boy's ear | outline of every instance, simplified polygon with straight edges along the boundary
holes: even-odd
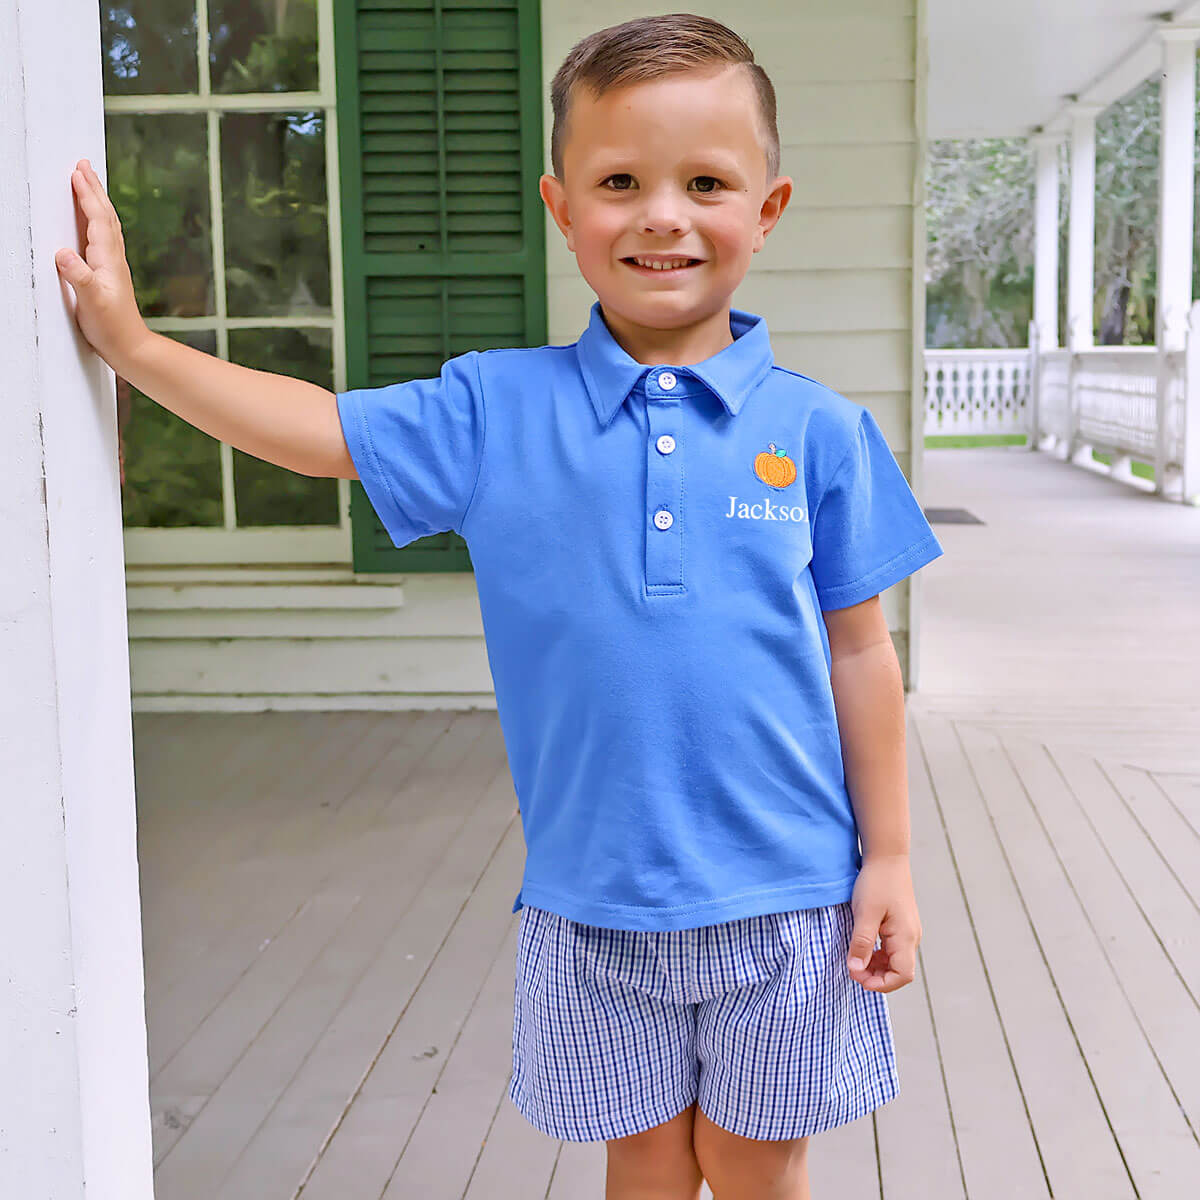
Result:
[[[793,182],[790,177],[780,176],[775,179],[761,207],[758,227],[755,233],[753,251],[758,252],[762,248],[767,234],[772,230],[789,202],[793,189]]]
[[[565,189],[561,181],[554,174],[543,174],[539,181],[539,191],[544,203],[566,240],[568,250],[574,251],[573,227],[569,215]]]

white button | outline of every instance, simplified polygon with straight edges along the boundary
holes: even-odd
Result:
[[[668,510],[660,509],[654,514],[654,521],[657,527],[661,530],[669,529],[673,523],[673,516]]]
[[[670,372],[662,372],[658,377],[658,383],[661,388],[668,391],[673,389],[676,386],[677,380],[676,376]]]
[[[664,454],[669,454],[675,449],[675,439],[670,435],[665,434],[658,437],[656,444],[659,451]]]

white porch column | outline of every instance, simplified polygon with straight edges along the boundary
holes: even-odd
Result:
[[[1095,119],[1105,106],[1079,102],[1068,109],[1070,120],[1070,167],[1068,257],[1068,285],[1066,345],[1073,354],[1093,347],[1095,200]],[[1068,437],[1064,450],[1066,457],[1086,465],[1092,462],[1092,445],[1077,439],[1079,410],[1073,362],[1070,373]]]
[[[1196,44],[1200,28],[1168,26],[1158,29],[1163,54],[1160,93],[1161,124],[1160,135],[1159,206],[1157,244],[1156,342],[1159,355],[1155,490],[1161,496],[1178,496],[1180,480],[1174,473],[1168,478],[1168,431],[1176,415],[1167,411],[1174,398],[1169,393],[1171,370],[1165,355],[1184,348],[1188,339],[1188,321],[1192,300],[1192,269],[1194,234],[1194,205],[1196,70]],[[1191,491],[1200,490],[1200,480],[1195,479],[1200,399],[1193,389],[1185,392],[1184,439],[1184,474],[1193,476],[1184,486]]]
[[[1029,139],[1036,152],[1035,250],[1034,298],[1033,319],[1037,328],[1038,343],[1041,351],[1059,347],[1059,244],[1058,227],[1060,183],[1058,153],[1063,137],[1058,134],[1040,134]]]
[[[1029,450],[1040,449],[1041,409],[1041,353],[1059,347],[1059,244],[1058,225],[1060,180],[1059,175],[1059,150],[1063,135],[1041,133],[1029,139],[1036,155],[1035,196],[1035,255],[1033,319],[1030,326]]]
[[[89,157],[103,179],[105,163],[98,8],[65,0],[0,0],[0,138],[0,325],[5,335],[6,400],[0,456],[0,920],[0,1197],[151,1200],[151,1151],[123,556],[113,373],[85,344],[72,317],[73,293],[58,278],[52,255],[62,245],[79,249],[69,173],[79,157]]]
[[[1188,315],[1192,299],[1192,268],[1194,229],[1194,156],[1196,84],[1196,45],[1200,29],[1189,27],[1165,27],[1157,31],[1162,42],[1163,58],[1160,92],[1161,117],[1157,261],[1156,344],[1167,350],[1180,350],[1185,343]]]
[[[1068,286],[1066,344],[1073,352],[1094,346],[1093,321],[1094,297],[1095,179],[1095,118],[1104,108],[1097,104],[1075,104],[1070,109],[1070,192],[1068,243]]]

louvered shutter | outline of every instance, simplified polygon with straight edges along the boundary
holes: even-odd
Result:
[[[544,218],[536,184],[543,168],[539,8],[536,0],[336,0],[335,32],[348,387],[373,387],[407,379],[437,376],[444,359],[471,350],[546,342]],[[352,481],[353,568],[357,571],[471,570],[465,541],[453,531],[420,539],[401,549],[393,547],[360,482]]]

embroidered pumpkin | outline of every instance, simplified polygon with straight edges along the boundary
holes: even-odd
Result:
[[[761,452],[755,457],[754,467],[755,473],[762,481],[775,488],[785,488],[795,481],[797,474],[796,465],[783,449],[777,449],[775,443],[769,443],[769,452]]]

